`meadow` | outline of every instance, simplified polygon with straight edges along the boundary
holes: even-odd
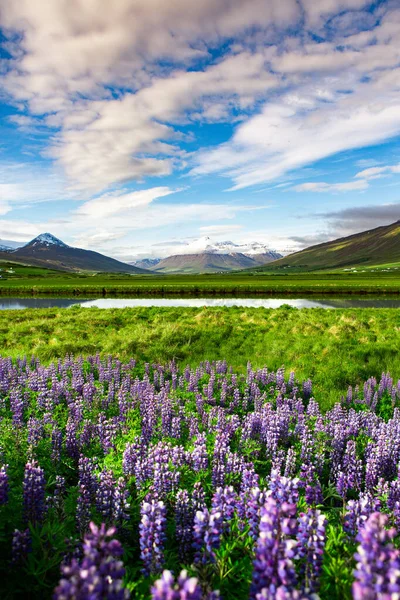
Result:
[[[384,265],[378,268],[365,268],[349,271],[316,272],[312,273],[288,272],[283,269],[258,272],[245,272],[191,275],[140,275],[73,273],[17,265],[3,264],[2,278],[0,280],[0,295],[16,295],[27,296],[34,295],[73,296],[200,296],[206,297],[215,296],[300,295],[345,294],[363,295],[368,294],[400,294],[400,272],[395,265]],[[9,274],[10,266],[13,272]]]
[[[103,309],[74,307],[67,309],[52,308],[15,311],[0,311],[0,338],[2,355],[17,357],[34,355],[45,362],[67,355],[110,354],[122,360],[128,360],[133,357],[140,361],[165,363],[173,359],[180,364],[193,366],[204,360],[226,360],[238,371],[245,369],[248,360],[257,368],[265,365],[275,370],[283,366],[288,370],[294,370],[299,378],[312,377],[322,408],[328,408],[346,392],[348,385],[360,383],[371,376],[379,377],[383,371],[390,371],[394,377],[400,377],[398,350],[400,343],[400,309],[361,309],[331,310],[315,309],[299,310],[288,307],[278,309],[220,308],[149,308]]]
[[[400,523],[400,485],[398,477],[400,393],[398,350],[400,339],[400,309],[352,309],[338,310],[279,308],[162,308],[90,309],[79,307],[0,311],[0,571],[8,575],[0,580],[0,597],[66,600],[96,598],[152,600],[281,599],[305,600],[366,598],[371,588],[375,598],[387,599],[400,589],[400,551],[393,533]]]
[[[38,360],[0,358],[0,434],[2,466],[0,470],[0,568],[6,574],[0,580],[1,598],[107,599],[198,600],[234,599],[238,600],[383,598],[395,598],[400,590],[400,550],[394,537],[400,521],[400,481],[398,477],[400,384],[387,375],[348,389],[344,399],[323,415],[310,379],[299,381],[293,373],[247,367],[240,375],[225,361],[203,362],[190,369],[171,363],[160,365],[92,356],[85,359],[66,357],[46,366]]]

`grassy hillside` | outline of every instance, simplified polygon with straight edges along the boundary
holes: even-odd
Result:
[[[355,266],[362,268],[375,265],[396,264],[400,265],[400,221],[388,226],[384,226],[347,237],[314,246],[280,259],[265,267],[256,268],[256,271],[283,269],[289,269],[297,271],[307,271],[333,269],[343,269]]]
[[[75,308],[63,309],[54,308],[42,310],[0,311],[1,355],[14,357],[33,354],[46,361],[68,354],[112,354],[125,359],[136,358],[146,362],[165,362],[174,358],[182,364],[196,365],[199,361],[225,359],[237,369],[244,370],[248,360],[258,367],[265,365],[274,370],[284,365],[288,371],[295,370],[299,378],[311,377],[315,385],[315,394],[326,409],[346,392],[347,387],[389,370],[396,379],[400,377],[398,350],[400,343],[400,309],[353,309],[339,310],[305,309],[183,308],[140,308],[118,309]]]

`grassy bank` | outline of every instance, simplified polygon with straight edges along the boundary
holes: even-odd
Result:
[[[238,370],[244,370],[248,360],[256,367],[267,365],[271,370],[285,365],[286,370],[294,370],[299,378],[312,378],[316,395],[324,408],[331,405],[346,391],[347,387],[388,370],[395,378],[400,378],[400,362],[398,358],[400,339],[400,309],[297,310],[284,307],[279,309],[209,308],[179,308],[85,309],[81,308],[10,311],[0,311],[0,351],[3,356],[36,355],[47,362],[66,354],[112,354],[124,359],[132,357],[149,362],[164,362],[174,359],[181,363],[194,365],[203,360],[225,359]]]
[[[359,270],[354,272],[308,273],[250,273],[234,273],[199,275],[176,275],[164,276],[152,274],[144,275],[71,273],[10,264],[2,266],[0,282],[0,296],[67,296],[71,297],[102,296],[186,296],[199,297],[222,296],[258,296],[269,295],[291,296],[333,294],[391,294],[396,295],[400,294],[400,273],[398,269],[376,270]]]

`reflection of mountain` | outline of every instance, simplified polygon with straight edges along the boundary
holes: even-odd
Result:
[[[282,258],[271,265],[274,269],[283,268],[299,271],[310,271],[324,269],[359,267],[400,263],[400,220],[390,225],[383,226],[329,242],[309,247],[304,250]]]
[[[122,272],[131,273],[149,273],[146,271],[92,251],[76,248],[69,246],[51,234],[46,233],[40,235],[25,245],[15,250],[4,252],[0,252],[0,259],[2,259],[31,266],[35,266],[66,271]]]

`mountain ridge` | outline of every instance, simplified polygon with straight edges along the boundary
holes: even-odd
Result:
[[[263,268],[257,268],[257,271],[294,268],[300,271],[307,271],[346,268],[360,266],[371,266],[389,263],[400,263],[400,219],[392,224],[382,226],[312,246],[277,260]]]
[[[7,260],[28,265],[54,269],[64,271],[121,272],[136,274],[148,274],[149,271],[119,261],[94,251],[77,248],[69,246],[48,232],[40,235],[21,247],[10,251],[0,251],[0,259]]]

